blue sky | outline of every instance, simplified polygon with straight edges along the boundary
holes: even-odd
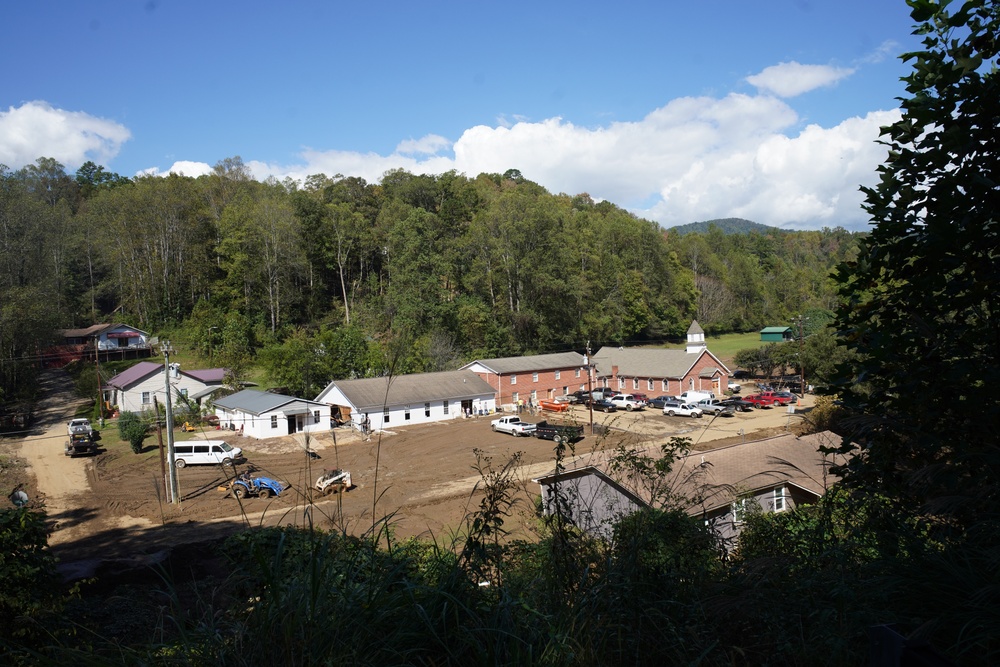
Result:
[[[43,156],[58,159],[71,173],[89,159],[125,176],[179,172],[196,177],[227,157],[240,156],[259,179],[344,174],[377,182],[388,168],[436,174],[452,169],[470,176],[514,168],[554,193],[588,193],[668,226],[732,216],[786,228],[866,227],[858,185],[873,184],[885,150],[875,143],[879,127],[896,120],[907,67],[897,56],[920,47],[903,0],[729,0],[624,2],[351,2],[223,0],[86,0],[36,0],[6,4],[0,34],[8,58],[0,76],[0,163],[16,169]]]

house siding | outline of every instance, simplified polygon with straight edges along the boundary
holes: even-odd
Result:
[[[405,404],[389,405],[382,409],[365,412],[354,410],[349,400],[339,388],[333,386],[318,399],[327,405],[331,412],[336,408],[350,408],[350,422],[359,428],[367,415],[373,430],[386,430],[403,426],[438,422],[463,417],[463,402],[467,403],[475,413],[482,411],[486,413],[494,412],[496,407],[493,395],[488,394],[474,395],[463,398],[435,399],[428,401],[418,401]]]
[[[591,473],[565,478],[541,485],[543,511],[548,515],[553,515],[559,512],[577,527],[589,533],[606,538],[611,537],[615,523],[624,517],[640,509],[640,505],[596,474]]]
[[[309,405],[310,413],[297,415],[286,415],[282,413],[286,406],[257,415],[237,409],[216,408],[216,414],[219,418],[222,428],[232,430],[243,429],[243,435],[259,439],[265,439],[290,435],[289,419],[293,421],[290,433],[315,433],[328,432],[330,428],[330,407],[322,404]],[[313,413],[319,411],[319,418],[317,422]]]
[[[162,411],[165,401],[165,387],[163,371],[149,376],[139,382],[124,389],[107,386],[111,391],[107,400],[113,405],[117,405],[120,411],[140,412],[154,410],[153,396],[160,403]],[[176,405],[177,401],[177,392],[186,390],[188,397],[210,386],[195,379],[182,374],[179,378],[171,378],[170,382],[172,390],[171,397],[172,402]],[[149,392],[149,402],[144,404],[141,397],[144,392]]]

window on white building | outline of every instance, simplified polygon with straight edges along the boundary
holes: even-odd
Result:
[[[425,418],[429,418],[431,415],[431,411],[430,404],[431,403],[427,402],[424,407]]]
[[[141,393],[141,402],[143,405],[147,405],[151,403],[151,392],[145,391]]]
[[[270,425],[272,429],[277,428],[277,415],[272,415],[270,418]]]
[[[410,408],[408,405],[404,410],[404,420],[410,420]]]
[[[319,424],[320,422],[320,411],[316,409],[313,413],[314,420],[313,424]]]
[[[442,402],[443,410],[443,414],[448,416],[449,412],[449,401],[446,400]]]
[[[385,423],[389,423],[390,421],[390,414],[388,410],[383,411],[383,422]]]

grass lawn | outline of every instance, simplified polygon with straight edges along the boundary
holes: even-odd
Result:
[[[725,334],[717,336],[706,336],[706,342],[709,350],[721,360],[732,368],[732,360],[736,352],[745,349],[762,347],[768,343],[761,341],[759,331],[741,334]],[[668,346],[668,349],[685,349],[686,343]]]

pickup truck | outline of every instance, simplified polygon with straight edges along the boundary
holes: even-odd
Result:
[[[584,437],[584,426],[565,424],[551,424],[546,421],[542,421],[535,425],[534,434],[535,438],[553,440],[557,442],[571,442],[580,439]]]
[[[732,407],[728,405],[719,399],[706,399],[693,404],[698,408],[702,410],[705,414],[728,416],[732,416],[735,411]]]
[[[619,409],[625,409],[626,411],[641,410],[645,407],[645,402],[630,394],[619,394],[612,397],[609,401]]]
[[[67,423],[67,427],[68,435],[71,437],[75,435],[78,436],[85,436],[88,438],[93,438],[93,429],[88,419],[84,418],[76,418]]]
[[[761,392],[760,396],[770,399],[776,404],[782,406],[788,405],[790,403],[795,402],[795,397],[788,392],[782,392],[767,391]]]
[[[523,422],[516,416],[508,416],[492,420],[491,425],[492,430],[496,432],[508,433],[516,437],[533,435],[536,428],[535,424]]]

